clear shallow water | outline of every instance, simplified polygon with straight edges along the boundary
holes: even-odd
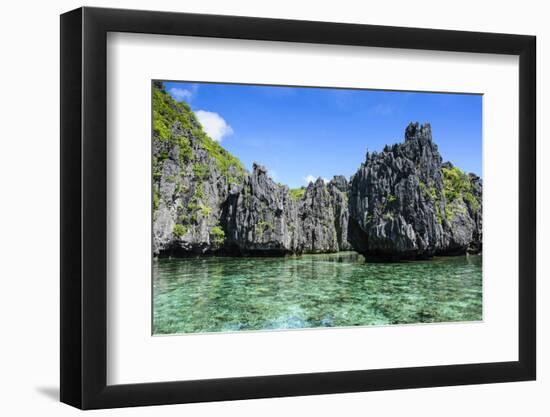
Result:
[[[425,261],[394,263],[367,263],[362,256],[352,252],[333,254],[278,258],[253,258],[211,257],[188,259],[158,259],[153,262],[153,326],[155,334],[208,332],[349,326],[464,321],[482,320],[482,256],[443,257]]]

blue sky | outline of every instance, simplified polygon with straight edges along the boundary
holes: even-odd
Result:
[[[189,103],[208,133],[229,151],[239,158],[249,171],[254,161],[266,166],[273,179],[294,188],[306,185],[308,179],[320,177],[329,179],[338,174],[350,177],[364,160],[366,151],[381,151],[385,145],[403,141],[405,127],[410,122],[431,122],[433,138],[444,160],[448,160],[466,172],[473,172],[481,176],[482,158],[482,96],[476,95],[314,88],[221,84],[165,82],[166,89],[175,99]]]

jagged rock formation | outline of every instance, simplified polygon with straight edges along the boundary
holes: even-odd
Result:
[[[317,253],[355,250],[370,258],[394,259],[427,257],[436,254],[455,254],[480,251],[482,242],[481,179],[473,174],[466,175],[449,163],[443,164],[436,145],[432,142],[430,125],[410,124],[406,130],[404,143],[388,146],[380,153],[367,154],[366,160],[349,182],[344,176],[336,176],[326,184],[321,178],[301,189],[293,190],[272,180],[263,166],[254,163],[252,173],[244,169],[239,160],[206,135],[189,106],[184,103],[174,101],[161,84],[154,84],[153,95],[153,248],[155,256],[187,256],[212,253],[281,255],[295,253]]]
[[[252,174],[246,176],[241,187],[233,187],[227,200],[223,206],[222,223],[226,232],[225,248],[233,253],[262,253],[266,254],[289,253],[294,252],[297,246],[296,241],[297,211],[294,203],[291,198],[288,187],[276,184],[267,174],[267,170],[262,166],[254,164]]]
[[[300,252],[316,253],[323,252],[338,252],[339,248],[335,222],[338,222],[333,209],[333,196],[329,191],[322,178],[318,178],[314,183],[310,182],[305,192],[304,197],[298,202],[299,234],[300,236],[298,250]]]
[[[184,256],[213,253],[280,255],[290,253],[311,253],[334,252],[351,249],[347,239],[347,182],[344,177],[338,177],[326,184],[320,178],[293,197],[288,187],[275,183],[262,165],[254,164],[252,173],[247,172],[239,161],[206,135],[191,110],[183,103],[175,102],[160,85],[154,88],[153,173],[153,253],[158,256]]]
[[[348,238],[349,209],[348,205],[349,183],[345,177],[341,175],[336,175],[328,184],[328,191],[331,197],[331,203],[334,216],[334,224],[339,251],[344,251],[353,250]]]
[[[204,253],[217,251],[223,247],[225,240],[225,233],[220,224],[222,205],[227,199],[231,187],[240,185],[244,180],[246,173],[240,162],[205,134],[195,116],[185,104],[175,102],[159,85],[153,91],[154,124],[153,135],[153,251],[155,255],[163,254],[179,256]]]
[[[463,254],[467,251],[481,251],[481,179],[473,175],[468,176],[448,163],[443,164],[436,145],[432,141],[430,124],[421,125],[411,123],[406,129],[404,143],[385,147],[384,152],[367,154],[366,160],[354,176],[351,186],[349,207],[350,211],[349,238],[353,248],[368,258],[385,259],[408,259],[423,258],[439,254]]]
[[[233,188],[224,204],[221,222],[226,233],[225,250],[230,253],[249,254],[319,253],[350,249],[346,233],[348,215],[347,204],[343,204],[342,192],[332,190],[333,185],[332,180],[327,187],[320,177],[315,183],[310,183],[299,198],[294,198],[287,186],[277,184],[269,177],[266,169],[262,165],[254,164],[252,173],[245,178],[243,186]]]

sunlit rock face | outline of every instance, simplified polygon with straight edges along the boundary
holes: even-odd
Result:
[[[476,252],[481,250],[481,179],[473,174],[467,175],[448,163],[443,164],[437,146],[432,140],[431,126],[412,123],[407,126],[403,143],[387,146],[379,153],[367,154],[365,161],[353,177],[349,193],[349,205],[350,217],[348,237],[353,248],[368,258],[383,259],[409,259],[424,258],[439,254],[463,254],[469,251]]]
[[[344,177],[344,188],[341,192],[331,180],[328,185],[320,178],[308,185],[300,198],[293,198],[288,187],[274,182],[269,176],[266,169],[258,164],[254,164],[252,173],[245,178],[243,186],[235,189],[230,193],[223,210],[222,223],[226,232],[226,248],[229,252],[255,254],[301,253],[320,253],[335,252],[351,249],[347,239],[348,210],[347,205],[347,182]]]
[[[295,252],[297,245],[297,212],[296,205],[290,195],[288,187],[277,184],[269,177],[265,168],[258,164],[254,164],[252,173],[246,175],[242,186],[233,188],[224,206],[221,222],[226,232],[226,238],[225,245],[227,250],[234,253],[275,255]]]
[[[444,164],[432,137],[430,125],[408,124],[403,143],[386,146],[382,152],[367,153],[365,161],[351,179],[338,175],[328,182],[320,178],[299,189],[290,190],[287,186],[273,181],[265,167],[255,162],[250,173],[243,167],[239,160],[206,134],[188,105],[173,100],[161,84],[153,87],[153,103],[153,252],[155,256],[191,256],[207,254],[276,255],[310,253],[326,253],[354,250],[369,258],[389,260],[423,258],[439,254],[459,254],[482,251],[482,180],[474,174],[465,174],[448,162]]]

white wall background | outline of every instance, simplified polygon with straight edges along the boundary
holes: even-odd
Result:
[[[71,407],[58,403],[59,273],[59,14],[82,5],[77,1],[61,0],[54,3],[31,1],[4,2],[0,16],[1,46],[1,110],[0,181],[2,193],[0,208],[0,280],[0,314],[2,338],[0,345],[0,413],[8,416],[40,414],[66,416],[78,414]],[[543,261],[550,248],[550,220],[541,214],[550,210],[550,193],[545,185],[550,178],[550,165],[544,163],[550,147],[542,138],[550,133],[544,119],[550,88],[543,72],[549,73],[550,33],[544,1],[526,0],[522,2],[463,0],[459,3],[395,0],[390,2],[312,1],[281,0],[266,2],[251,0],[204,0],[192,2],[158,0],[88,1],[85,5],[302,19],[419,27],[533,34],[538,36],[538,209],[539,213],[538,232],[539,281],[538,288],[538,381],[534,382],[291,398],[99,411],[93,415],[163,416],[187,414],[196,416],[320,415],[406,415],[416,416],[517,415],[542,416],[550,413],[550,362],[547,357],[550,350],[550,284],[547,279],[550,269]]]

